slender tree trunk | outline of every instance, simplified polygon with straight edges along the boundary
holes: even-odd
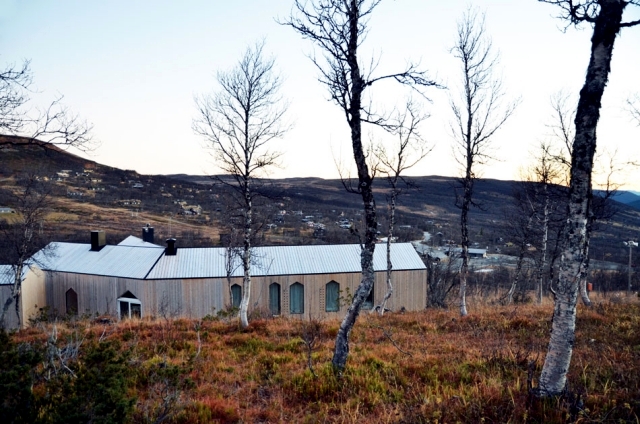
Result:
[[[588,66],[585,83],[581,91],[575,120],[576,132],[572,152],[570,191],[567,219],[562,236],[564,240],[558,274],[551,338],[539,382],[539,389],[543,395],[558,395],[564,390],[575,340],[575,327],[577,299],[580,280],[582,276],[589,215],[589,206],[591,195],[591,178],[596,142],[596,131],[602,97],[607,82],[615,38],[620,29],[623,10],[627,3],[619,0],[601,0],[599,13],[595,20],[590,61]]]
[[[249,324],[248,319],[248,308],[250,300],[251,282],[251,248],[252,214],[252,204],[251,193],[249,183],[247,178],[244,183],[245,217],[244,221],[243,242],[243,253],[242,258],[244,275],[243,276],[243,296],[240,305],[240,320],[242,328],[247,328]]]
[[[361,253],[361,263],[362,275],[361,282],[356,291],[352,302],[341,324],[337,335],[332,362],[334,368],[340,375],[345,368],[349,350],[349,336],[359,314],[363,303],[373,288],[374,280],[373,258],[377,229],[376,206],[372,188],[373,179],[370,174],[361,140],[361,109],[362,93],[365,88],[365,84],[360,72],[357,55],[358,42],[359,8],[356,0],[350,0],[349,35],[347,58],[347,62],[352,83],[351,92],[351,102],[347,111],[347,119],[350,127],[353,152],[358,172],[359,189],[363,202],[365,218],[365,235]]]
[[[507,294],[505,303],[508,305],[513,302],[513,296],[515,292],[522,270],[528,237],[530,231],[533,218],[533,215],[531,215],[528,220],[526,227],[524,230],[523,237],[520,245],[519,254],[516,266],[515,274],[510,288]]]
[[[392,274],[391,248],[391,244],[395,222],[395,214],[397,194],[396,188],[394,184],[389,202],[389,215],[390,219],[387,242],[386,245],[387,267],[386,275],[387,291],[381,302],[379,313],[383,317],[388,299],[393,295],[393,287],[391,278]]]
[[[468,315],[466,300],[466,294],[468,271],[469,254],[468,215],[471,203],[473,182],[471,176],[470,164],[469,163],[464,183],[463,181],[464,191],[461,210],[461,248],[462,246],[461,258],[462,262],[460,270],[459,304],[460,310],[460,315],[464,316]]]
[[[541,255],[538,270],[538,276],[537,299],[539,305],[541,305],[543,300],[543,295],[544,277],[546,266],[546,258],[548,242],[549,220],[549,201],[548,184],[544,183],[543,189],[544,193],[543,222],[541,246]]]
[[[585,257],[580,274],[581,275],[579,291],[580,291],[580,297],[584,305],[590,308],[592,305],[587,288],[587,280],[589,267],[588,246],[588,241],[585,250]]]

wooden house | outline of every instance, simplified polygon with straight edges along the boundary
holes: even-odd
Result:
[[[36,316],[40,308],[45,306],[46,302],[44,284],[44,274],[34,266],[27,266],[23,271],[23,278],[21,294],[18,301],[18,312],[16,312],[15,303],[11,304],[4,318],[4,325],[6,329],[13,329],[26,326],[30,318]],[[0,297],[3,307],[7,300],[11,297],[15,273],[12,266],[8,265],[0,265]]]
[[[225,248],[178,248],[172,238],[166,248],[131,236],[117,245],[105,245],[104,232],[92,232],[92,244],[54,243],[47,249],[54,254],[35,259],[40,266],[39,286],[42,290],[43,306],[62,314],[111,314],[120,318],[139,317],[178,317],[201,318],[239,304],[243,290],[242,268],[238,257],[232,265],[231,276],[227,277]],[[252,280],[250,310],[272,315],[322,318],[343,316],[361,279],[359,245],[258,246],[252,250]],[[426,267],[410,243],[398,243],[391,246],[394,292],[387,304],[389,310],[420,310],[426,307]],[[386,250],[378,246],[374,255],[375,283],[364,309],[371,309],[380,302],[386,291]]]

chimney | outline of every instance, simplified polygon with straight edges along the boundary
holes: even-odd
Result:
[[[104,231],[100,230],[101,231],[91,231],[91,251],[100,251],[106,244],[106,235]]]
[[[153,243],[154,243],[154,228],[149,225],[151,224],[146,224],[146,225],[142,230],[142,238],[144,242]]]
[[[176,240],[175,238],[170,238],[166,240],[167,246],[165,250],[165,255],[168,256],[175,256],[177,251],[177,247],[175,246]]]

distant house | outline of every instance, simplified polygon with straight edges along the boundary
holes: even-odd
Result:
[[[215,313],[230,305],[237,305],[243,290],[242,270],[239,262],[235,265],[230,288],[225,275],[225,248],[179,248],[171,238],[165,248],[132,236],[117,245],[105,245],[104,232],[92,232],[92,244],[52,243],[50,247],[56,254],[35,259],[42,264],[34,282],[29,283],[44,301],[37,304],[62,313],[112,314],[121,318],[136,317],[151,317],[164,315],[198,318]],[[346,311],[350,302],[342,300],[346,293],[354,293],[361,280],[359,245],[259,246],[252,251],[256,262],[252,268],[252,296],[251,309],[267,311],[273,315],[296,317],[341,317]],[[393,262],[395,291],[387,306],[390,310],[422,310],[426,305],[426,267],[410,243],[392,244],[391,257]],[[374,257],[375,280],[373,291],[363,306],[369,310],[380,302],[386,291],[386,249],[376,249]],[[24,301],[32,304],[34,295]]]
[[[125,199],[123,200],[118,200],[117,199],[116,204],[123,206],[139,206],[141,205],[141,201],[138,199]]]
[[[486,258],[486,249],[470,248],[468,249],[469,257],[470,259],[479,258]],[[459,247],[455,247],[450,249],[448,247],[446,251],[447,255],[451,256],[452,253],[455,257],[460,257],[462,250],[463,249]]]
[[[469,257],[472,258],[486,258],[486,249],[470,248],[468,249]]]
[[[11,208],[7,207],[0,207],[0,214],[4,214],[15,213],[15,210]]]

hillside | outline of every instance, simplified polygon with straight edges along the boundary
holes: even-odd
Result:
[[[220,233],[227,233],[234,222],[236,213],[223,186],[208,176],[172,175],[142,175],[130,170],[123,170],[98,164],[51,146],[23,145],[5,137],[0,139],[0,207],[13,207],[13,195],[17,181],[27,171],[38,175],[49,188],[55,205],[46,226],[52,239],[64,241],[87,241],[90,229],[105,229],[109,243],[116,243],[130,234],[139,235],[141,227],[148,223],[155,227],[158,242],[170,236],[178,238],[178,244],[195,246],[220,244]],[[262,189],[266,197],[257,204],[258,224],[265,230],[259,244],[354,243],[358,239],[350,231],[340,227],[340,222],[352,223],[357,229],[362,217],[360,196],[346,192],[341,181],[316,178],[291,178],[264,182]],[[410,179],[415,186],[399,198],[397,235],[403,240],[422,238],[422,230],[438,235],[437,243],[443,240],[459,240],[459,210],[455,207],[454,177],[427,176]],[[509,234],[505,225],[505,208],[511,200],[515,182],[494,180],[479,180],[475,191],[476,199],[482,208],[473,209],[470,217],[472,242],[492,252],[509,253]],[[640,227],[640,211],[629,205],[614,202],[617,212],[612,219],[599,223],[594,234],[591,252],[593,258],[627,263],[628,253],[621,241],[636,238]],[[382,233],[386,227],[385,189],[383,180],[379,180],[375,190]]]

